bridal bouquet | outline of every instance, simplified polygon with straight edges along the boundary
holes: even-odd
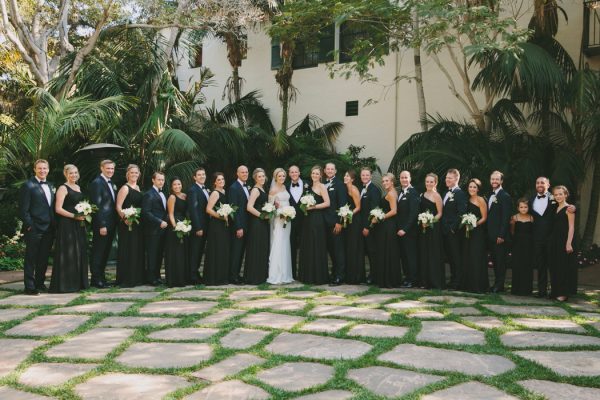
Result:
[[[340,218],[342,222],[344,228],[346,228],[348,224],[352,224],[353,213],[348,204],[345,205],[337,210],[337,214]]]
[[[124,219],[127,223],[130,232],[132,230],[134,224],[139,224],[140,220],[139,220],[141,213],[141,208],[136,208],[132,206],[122,210],[122,211],[124,215]]]
[[[418,220],[423,229],[423,233],[425,233],[427,228],[433,226],[433,225],[436,221],[434,215],[428,210],[418,215]]]
[[[260,218],[267,220],[271,219],[272,218],[276,215],[277,210],[274,204],[272,203],[266,202],[268,203],[265,203],[261,210]]]
[[[385,218],[385,213],[381,208],[377,207],[377,208],[372,209],[370,213],[371,221],[370,227],[371,229],[374,225],[374,224],[384,220]]]
[[[477,227],[477,217],[472,213],[468,213],[463,215],[462,214],[461,222],[461,226],[465,226],[465,237],[468,238],[470,237],[470,232]]]
[[[311,194],[304,194],[300,199],[300,207],[304,214],[307,215],[308,213],[308,208],[316,205],[316,201],[313,195]]]
[[[189,235],[192,229],[191,222],[190,220],[186,219],[182,221],[177,221],[176,226],[175,224],[174,230],[181,243],[183,243],[183,239],[184,237]]]
[[[216,211],[218,215],[224,218],[226,226],[228,226],[230,216],[232,219],[234,215],[237,210],[237,206],[232,206],[229,204],[224,204],[220,203],[220,204]]]
[[[277,210],[277,214],[283,221],[283,226],[284,228],[288,225],[286,224],[296,217],[296,211],[294,207],[292,206],[283,206]]]
[[[92,204],[86,200],[84,200],[75,205],[75,210],[77,211],[74,215],[78,217],[83,216],[85,221],[81,221],[81,226],[85,226],[85,222],[92,223],[92,214],[98,211],[97,206]]]

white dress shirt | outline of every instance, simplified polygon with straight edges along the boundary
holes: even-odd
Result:
[[[549,194],[550,193],[546,192],[542,195],[546,197],[544,198],[538,198],[536,193],[536,197],[533,202],[533,207],[534,211],[540,215],[544,214],[548,206],[549,202]]]
[[[369,181],[363,188],[361,191],[361,198],[367,191],[368,187],[371,183],[371,181]]]
[[[166,210],[166,198],[163,192],[155,186],[152,187],[158,192],[158,193],[161,198],[163,205],[163,206]]]
[[[290,185],[290,193],[296,203],[298,203],[302,195],[303,191],[303,183],[301,179],[298,179],[297,184],[299,185],[296,187],[292,187],[293,181]]]
[[[36,176],[36,180],[39,182],[37,183],[46,182],[46,184],[41,184],[41,186],[43,190],[49,206],[51,206],[51,193],[49,185],[45,180],[43,181]]]
[[[208,200],[209,196],[209,193],[205,185],[196,183],[201,189],[201,190],[204,194],[207,200]]]
[[[107,182],[111,179],[109,178],[108,178],[102,174],[101,173],[101,177],[106,181],[112,196],[113,200],[115,200],[115,195],[114,190],[112,184],[112,183]]]
[[[455,186],[448,190],[445,195],[443,200],[443,204],[445,205],[450,195],[450,193],[452,193],[460,186],[456,185]]]
[[[493,191],[493,195],[489,197],[491,198],[489,199],[488,200],[488,209],[490,209],[494,200],[496,199],[498,193],[502,188],[503,187],[498,187],[497,189]]]
[[[408,191],[408,189],[412,187],[411,185],[410,185],[405,188],[401,188],[401,189],[400,193],[398,197],[398,201],[400,201]]]
[[[249,192],[245,182],[242,182],[239,178],[238,181],[242,187],[246,196],[246,198],[249,198]]]

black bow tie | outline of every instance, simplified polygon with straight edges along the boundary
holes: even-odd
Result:
[[[48,184],[47,181],[39,181],[39,184],[42,185],[47,185]]]
[[[327,184],[331,184],[333,180],[334,179],[330,179],[326,181]]]
[[[538,200],[539,199],[546,198],[546,197],[545,193],[544,195],[537,195]]]
[[[299,183],[292,183],[291,186],[294,187],[299,187],[300,186]]]
[[[107,180],[107,183],[110,185],[112,185],[112,181],[110,180],[111,179]]]
[[[163,189],[157,189],[159,193],[162,193],[163,191]]]
[[[201,190],[205,190],[205,186],[201,185],[200,186]]]

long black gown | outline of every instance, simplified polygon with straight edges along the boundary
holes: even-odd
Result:
[[[549,255],[548,259],[550,268],[551,280],[551,297],[555,297],[566,296],[573,293],[573,277],[576,276],[574,253],[568,254],[566,251],[566,245],[568,234],[568,226],[567,207],[564,207],[555,213],[551,232],[548,243]]]
[[[486,292],[489,287],[486,247],[486,229],[485,225],[479,225],[470,231],[468,239],[466,236],[465,228],[461,228],[462,236],[462,259],[464,275],[463,282],[461,282],[461,288],[469,292],[482,293]],[[469,201],[467,204],[467,213],[473,213],[477,218],[477,220],[481,219],[482,215],[479,207]]]
[[[119,286],[124,287],[132,287],[142,285],[146,282],[146,275],[144,261],[143,233],[142,228],[138,223],[130,226],[121,221],[118,226],[118,250],[116,274],[116,281]],[[142,204],[143,194],[127,184],[129,189],[126,197],[123,202],[122,208],[125,209],[130,207],[141,208]]]
[[[400,266],[398,262],[400,258],[396,225],[396,218],[392,217],[379,222],[375,226],[372,233],[375,235],[376,241],[375,267],[371,275],[375,284],[380,287],[387,288],[399,287],[402,282],[402,275]],[[390,205],[386,198],[380,200],[380,206],[385,214],[390,211]]]
[[[346,228],[345,240],[346,258],[346,275],[345,282],[349,284],[358,284],[366,281],[365,262],[364,240],[362,235],[361,218],[360,211],[354,214],[352,222]],[[350,207],[353,211],[355,207],[354,203],[351,199],[350,203]]]
[[[55,250],[54,261],[49,291],[53,293],[63,293],[76,292],[89,287],[88,274],[87,239],[85,224],[82,225],[81,221],[57,215],[58,224],[56,234]],[[76,213],[75,206],[84,199],[84,195],[80,192],[76,191],[63,184],[67,191],[63,205],[63,209],[69,212]]]
[[[444,266],[442,260],[442,234],[439,222],[433,224],[433,227],[428,227],[423,234],[422,225],[418,224],[421,232],[419,235],[419,268],[421,275],[421,281],[424,286],[428,288],[439,289],[443,289],[445,279]],[[435,216],[437,212],[436,204],[422,195],[420,203],[420,212],[424,212],[428,210]]]
[[[531,295],[533,286],[532,254],[533,242],[533,225],[532,221],[515,221],[514,230],[513,244],[511,252],[512,282],[511,289],[511,293],[517,295]]]
[[[203,278],[205,285],[222,285],[228,283],[230,258],[230,233],[229,229],[224,221],[216,218],[210,217],[209,228],[210,235],[207,237],[206,250]],[[220,204],[227,204],[227,195],[218,191],[219,197],[214,209],[216,210]]]
[[[256,285],[266,282],[268,274],[270,247],[270,221],[259,218],[249,213],[249,233],[246,244],[246,251],[244,271],[244,283]],[[259,191],[259,195],[255,202],[254,207],[259,212],[268,200],[268,196],[263,189],[257,188]]]
[[[166,283],[168,287],[180,287],[185,286],[188,282],[189,254],[189,237],[186,236],[180,239],[171,225],[167,232],[165,250],[165,271]],[[186,219],[187,201],[176,196],[175,195],[174,216],[176,222],[182,221]]]
[[[298,278],[302,283],[313,284],[324,284],[329,281],[325,223],[322,209],[313,209],[308,211],[308,215],[303,220],[299,258],[299,263]],[[308,192],[314,196],[317,205],[324,202],[323,198],[310,189]]]

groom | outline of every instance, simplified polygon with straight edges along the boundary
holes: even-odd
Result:
[[[297,259],[297,254],[300,247],[300,237],[302,229],[302,223],[304,215],[300,208],[300,204],[299,202],[304,190],[304,185],[302,180],[300,177],[300,170],[298,166],[293,165],[288,168],[288,174],[290,181],[285,185],[290,195],[290,205],[294,207],[296,211],[296,217],[291,222],[291,232],[290,237],[292,257],[292,270],[293,278],[297,279],[297,267],[296,263]]]
[[[345,186],[336,176],[337,171],[334,163],[327,163],[325,166],[326,185],[330,201],[330,206],[326,211],[325,216],[325,220],[327,232],[327,242],[328,252],[331,258],[333,267],[331,285],[336,286],[341,284],[345,277],[345,267],[346,263],[345,256],[344,236],[342,230],[342,226],[337,215],[337,210],[348,204],[348,199],[347,190]]]
[[[247,205],[249,194],[249,190],[247,186],[248,170],[246,166],[242,165],[237,168],[237,180],[230,186],[228,194],[230,205],[238,207],[233,219],[233,228],[229,277],[229,282],[235,284],[239,284],[243,283],[240,273],[246,245],[247,227],[248,214],[247,211]]]
[[[189,259],[190,265],[190,274],[189,278],[192,284],[200,284],[200,275],[199,271],[201,262],[204,252],[207,235],[207,231],[209,218],[206,212],[206,207],[208,202],[209,190],[205,185],[206,181],[206,172],[204,168],[197,168],[193,176],[194,182],[187,192],[188,198],[187,209],[192,225],[192,231],[190,239],[190,255]]]

